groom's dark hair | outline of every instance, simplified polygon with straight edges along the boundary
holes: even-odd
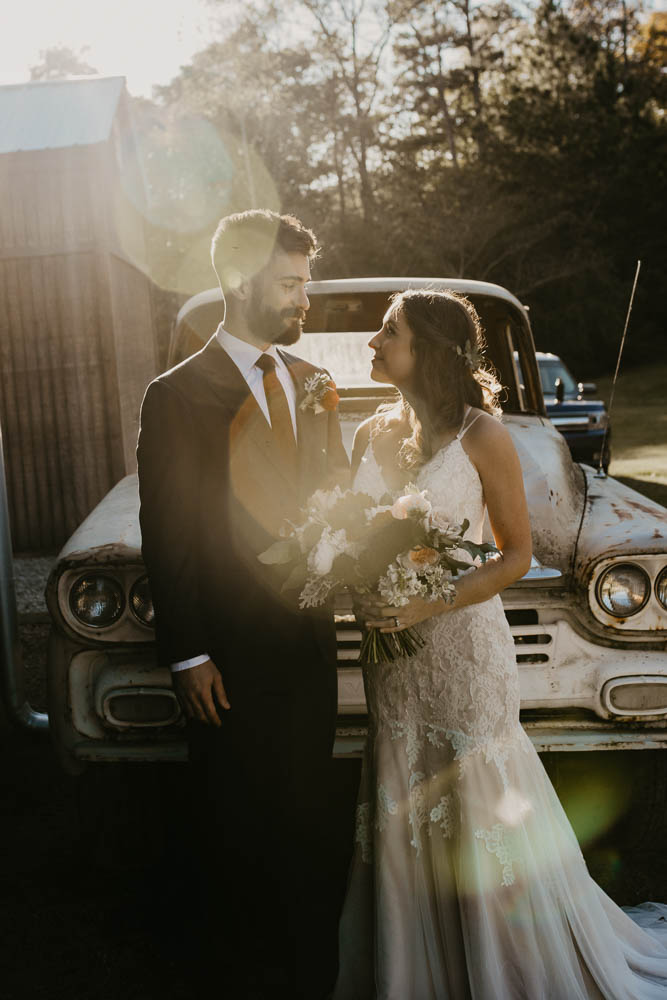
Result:
[[[243,276],[252,279],[266,266],[275,250],[302,254],[313,260],[319,252],[315,235],[296,218],[289,215],[281,215],[269,210],[259,209],[232,214],[221,219],[213,237],[211,247],[211,259],[223,292],[234,288]]]

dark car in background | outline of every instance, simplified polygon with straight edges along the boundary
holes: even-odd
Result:
[[[611,433],[608,423],[608,416],[604,402],[595,398],[597,391],[596,383],[582,383],[576,381],[560,357],[552,353],[536,352],[537,360],[547,413],[553,424],[566,439],[574,460],[599,468],[602,454],[602,467],[607,473],[611,458]]]

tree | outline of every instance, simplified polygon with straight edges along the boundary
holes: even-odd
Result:
[[[41,62],[30,68],[30,79],[34,81],[60,79],[82,75],[98,75],[98,70],[94,68],[84,61],[85,53],[89,51],[87,47],[82,48],[78,53],[66,46],[56,46],[40,51]]]
[[[397,53],[403,67],[400,85],[415,115],[414,142],[424,147],[435,147],[440,133],[446,137],[448,157],[456,170],[461,158],[469,160],[483,153],[485,138],[491,126],[489,119],[492,106],[488,99],[495,79],[506,67],[506,47],[517,22],[516,12],[505,2],[474,2],[470,0],[448,0],[444,3],[426,0],[417,5],[399,41]]]
[[[372,177],[371,154],[377,143],[377,129],[376,106],[381,87],[383,55],[389,42],[396,19],[393,7],[382,2],[369,4],[364,0],[300,0],[314,19],[319,29],[318,53],[329,65],[326,72],[329,80],[339,85],[334,88],[338,101],[337,115],[338,125],[334,144],[338,149],[339,188],[341,180],[341,142],[345,145],[355,164],[359,185],[359,194],[364,223],[368,225],[375,220],[375,198]]]
[[[657,12],[652,13],[646,21],[639,24],[637,34],[634,43],[634,54],[643,62],[656,67],[660,72],[667,67],[667,12]]]

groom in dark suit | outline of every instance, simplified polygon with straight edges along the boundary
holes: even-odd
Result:
[[[313,234],[294,218],[266,211],[251,211],[223,218],[213,238],[212,257],[227,307],[224,321],[203,349],[150,384],[143,402],[138,450],[143,552],[153,596],[159,662],[171,666],[175,689],[187,718],[195,795],[193,843],[203,874],[207,964],[215,970],[217,995],[228,997],[260,996],[325,997],[335,976],[335,929],[327,912],[326,861],[321,848],[325,828],[336,711],[335,634],[331,609],[299,612],[294,596],[281,593],[281,570],[261,564],[257,558],[279,535],[280,527],[316,489],[347,484],[349,471],[336,412],[304,406],[304,380],[319,370],[282,349],[298,341],[309,304],[306,289],[317,248]],[[199,915],[178,913],[188,925]]]

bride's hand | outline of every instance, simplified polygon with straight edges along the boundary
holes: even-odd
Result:
[[[384,633],[395,633],[414,626],[446,610],[448,606],[441,601],[431,602],[418,597],[412,597],[407,604],[400,607],[394,607],[383,605],[375,605],[365,621],[366,628],[377,628]]]

